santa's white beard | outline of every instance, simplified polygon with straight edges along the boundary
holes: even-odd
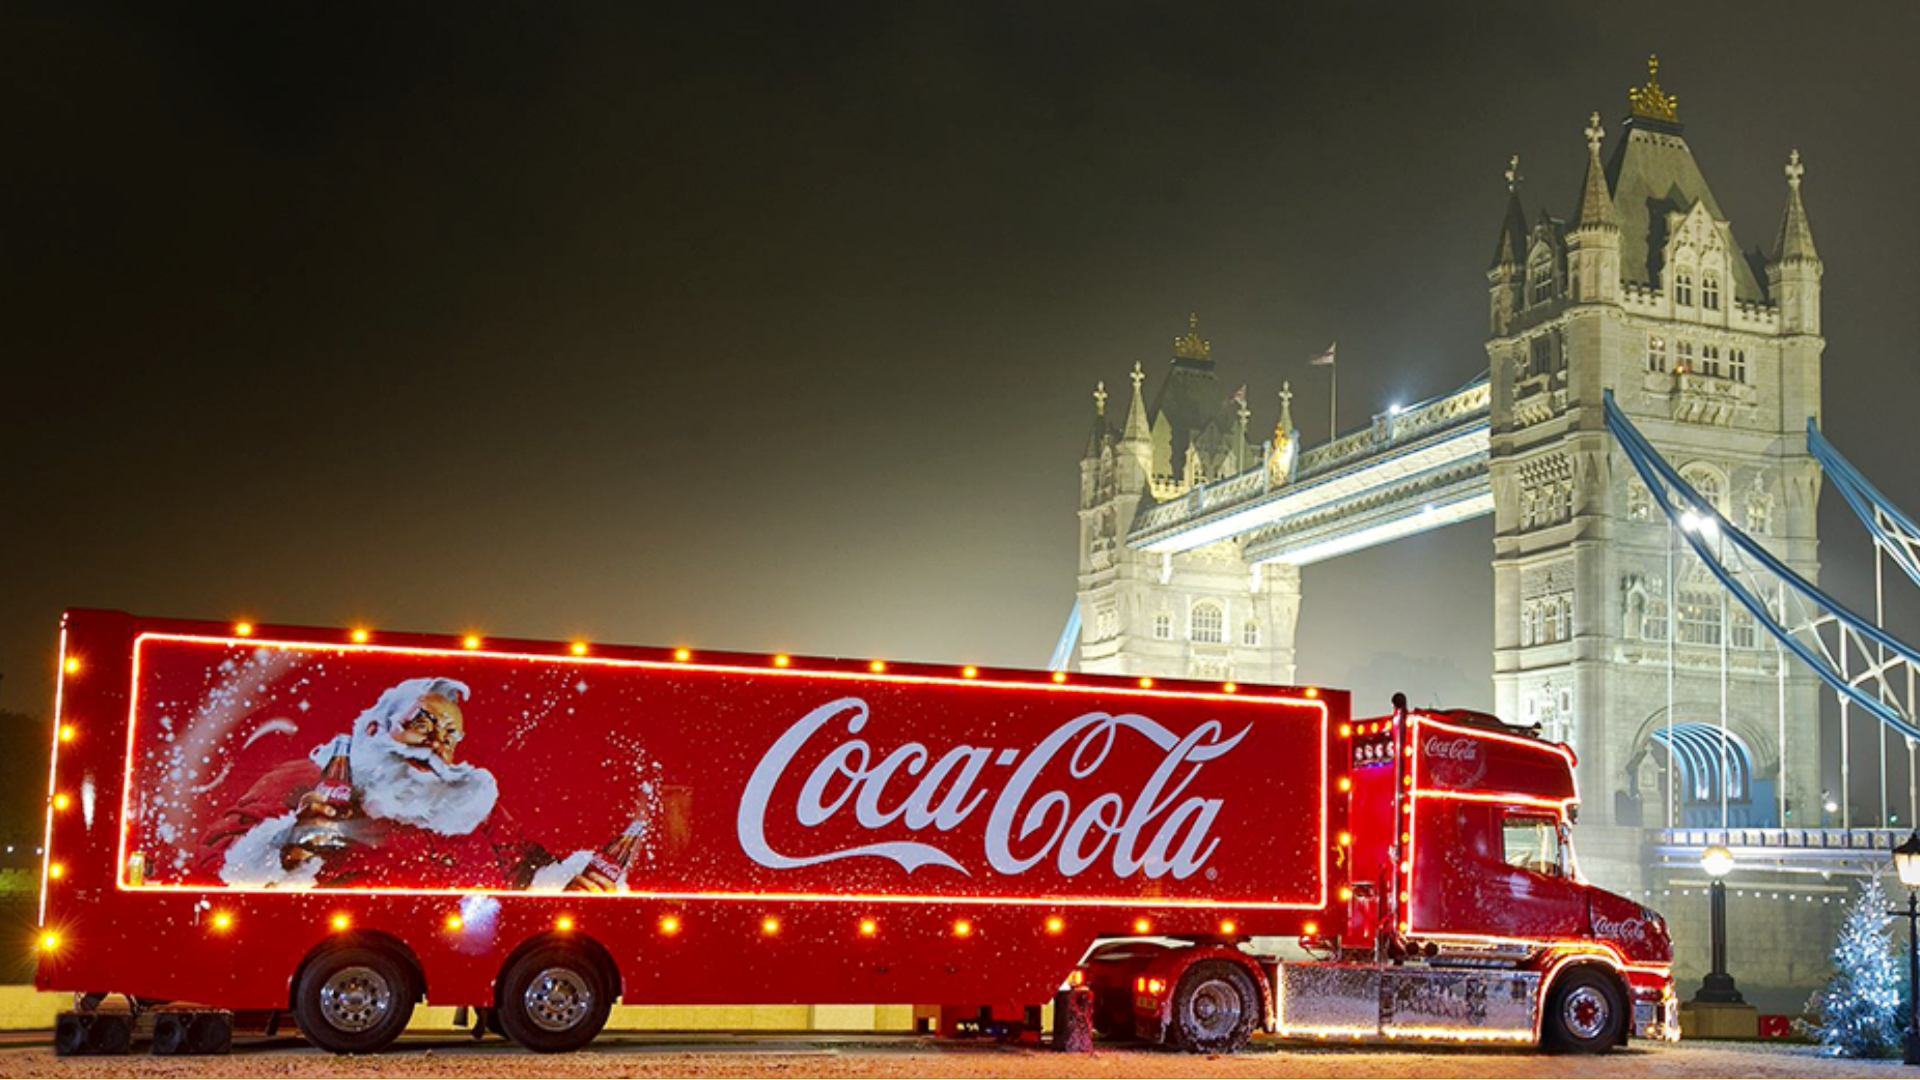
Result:
[[[497,800],[497,783],[489,771],[470,764],[448,764],[426,748],[406,746],[386,734],[354,734],[350,749],[352,782],[361,799],[361,807],[369,817],[399,821],[450,836],[469,834],[487,819]],[[411,762],[423,763],[427,769],[416,768]]]

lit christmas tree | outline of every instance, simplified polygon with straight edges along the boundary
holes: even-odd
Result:
[[[1887,897],[1877,877],[1868,877],[1849,910],[1832,953],[1834,973],[1809,1003],[1810,1031],[1831,1053],[1851,1057],[1881,1057],[1901,1053],[1905,1029],[1905,1011],[1902,998],[1904,978],[1896,960],[1889,934],[1890,917]]]

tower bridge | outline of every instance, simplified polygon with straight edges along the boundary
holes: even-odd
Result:
[[[1847,876],[1883,867],[1887,798],[1876,822],[1854,821],[1846,798],[1830,813],[1819,733],[1823,684],[1877,726],[1913,722],[1911,682],[1901,705],[1885,660],[1890,646],[1818,590],[1816,504],[1823,480],[1820,435],[1822,267],[1802,197],[1803,163],[1788,154],[1780,222],[1770,248],[1742,247],[1686,143],[1677,105],[1650,68],[1610,146],[1598,112],[1584,126],[1585,179],[1569,220],[1529,204],[1515,159],[1490,265],[1486,374],[1453,393],[1380,416],[1319,446],[1302,447],[1285,388],[1271,434],[1255,428],[1244,391],[1223,396],[1195,317],[1154,386],[1136,363],[1125,415],[1110,418],[1103,385],[1080,464],[1078,599],[1055,662],[1101,673],[1293,683],[1301,566],[1473,518],[1493,516],[1495,711],[1574,747],[1580,760],[1582,869],[1595,881],[1632,895],[1662,898],[1703,886],[1697,852],[1708,843],[1735,841],[1754,896],[1790,894],[1801,908],[1746,912],[1744,926],[1784,941],[1780,956],[1752,976],[1759,986],[1797,995],[1819,971]],[[1865,516],[1876,542],[1904,569],[1919,567],[1920,531],[1892,508]],[[1717,537],[1741,539],[1744,562],[1679,527],[1710,520]],[[1684,940],[1699,912],[1668,910]]]

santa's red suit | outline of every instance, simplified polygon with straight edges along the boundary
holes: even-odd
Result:
[[[405,822],[363,816],[356,796],[349,826],[353,841],[345,849],[316,853],[312,879],[300,883],[324,887],[362,885],[483,890],[527,888],[537,870],[554,862],[544,849],[524,838],[506,810],[497,805],[470,833],[448,835]],[[305,757],[286,762],[264,774],[238,801],[221,814],[202,837],[196,856],[197,876],[221,881],[230,850],[264,823],[295,813],[302,799],[322,780],[322,767]]]

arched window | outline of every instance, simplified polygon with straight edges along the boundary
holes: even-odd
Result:
[[[1153,625],[1153,637],[1162,640],[1170,640],[1172,636],[1172,616],[1167,613],[1159,613],[1154,616]]]
[[[1552,299],[1555,294],[1555,285],[1552,254],[1544,252],[1531,263],[1529,270],[1529,304],[1538,304]]]
[[[1195,604],[1191,612],[1191,639],[1197,643],[1218,644],[1224,642],[1224,615],[1219,605],[1209,602]]]
[[[1667,348],[1665,338],[1657,335],[1652,335],[1648,337],[1647,360],[1647,370],[1652,373],[1665,373],[1667,369]]]
[[[1257,647],[1260,643],[1260,624],[1255,620],[1249,619],[1242,626],[1241,644],[1245,647]]]
[[[1685,306],[1689,307],[1693,305],[1693,278],[1691,270],[1687,268],[1679,268],[1675,270],[1674,281],[1674,291],[1675,303],[1679,306]]]
[[[1720,293],[1721,287],[1719,275],[1714,272],[1703,273],[1701,290],[1703,307],[1708,310],[1720,310]]]
[[[1728,514],[1726,481],[1723,475],[1711,465],[1696,463],[1681,469],[1681,476],[1695,491],[1703,501],[1724,516]]]
[[[1722,627],[1721,616],[1723,604],[1722,585],[1706,571],[1696,567],[1682,584],[1678,592],[1677,623],[1677,639],[1680,644],[1710,646],[1718,646],[1721,641]]]

